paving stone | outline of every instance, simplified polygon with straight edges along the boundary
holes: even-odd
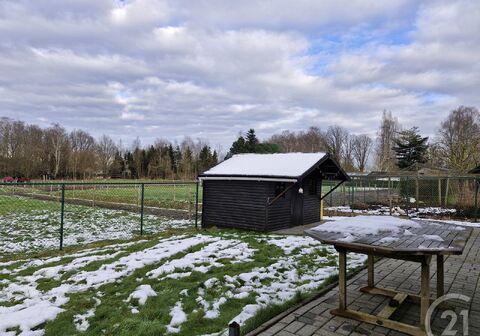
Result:
[[[305,325],[305,326],[298,330],[295,334],[299,336],[310,336],[315,333],[318,329],[318,327],[311,325]]]
[[[289,332],[294,333],[304,326],[306,324],[298,321],[294,321],[291,323],[282,330],[284,330]]]
[[[405,334],[379,326],[360,322],[331,315],[330,310],[338,307],[338,289],[335,288],[293,312],[259,335],[266,336],[308,336],[312,335],[331,336],[335,335],[362,336],[404,336]],[[480,335],[480,230],[475,228],[462,256],[448,256],[445,260],[445,292],[465,294],[472,298],[469,302],[460,301],[448,302],[454,306],[457,315],[462,309],[469,309],[469,335]],[[375,281],[378,286],[411,292],[418,294],[420,289],[420,268],[418,263],[389,259],[383,259],[376,262],[375,267]],[[367,272],[362,270],[348,282],[347,295],[348,308],[372,314],[378,313],[388,301],[386,298],[358,292],[359,288],[365,286],[367,281]],[[391,317],[404,323],[419,324],[419,306],[406,301]],[[435,334],[442,334],[450,319],[441,319],[441,313],[437,312],[433,316],[432,328]],[[434,257],[431,266],[431,292],[434,296],[436,292],[436,267]],[[461,327],[462,319],[458,314],[457,328]],[[462,334],[461,329],[458,335]]]

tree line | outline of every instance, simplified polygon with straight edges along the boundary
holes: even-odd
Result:
[[[241,135],[233,143],[227,156],[242,153],[328,152],[347,171],[351,172],[356,171],[363,172],[369,169],[386,172],[393,172],[401,170],[417,170],[424,167],[448,171],[453,174],[465,174],[480,163],[480,114],[477,108],[461,106],[450,112],[446,119],[441,122],[433,138],[422,136],[418,127],[404,129],[390,111],[384,111],[375,138],[365,134],[352,134],[346,128],[336,125],[328,126],[326,130],[313,126],[304,131],[291,132],[287,130],[274,135],[262,142],[258,140],[253,129],[249,130],[245,135]]]
[[[181,143],[174,143],[164,139],[157,139],[153,145],[142,146],[139,139],[135,140],[132,145],[127,148],[120,143],[116,143],[109,136],[104,135],[97,139],[84,130],[75,130],[68,132],[58,124],[46,128],[3,117],[0,121],[0,175],[5,176],[52,179],[64,178],[75,179],[88,179],[96,177],[127,178],[195,179],[198,173],[208,169],[218,163],[218,154],[207,142],[186,137]]]
[[[0,175],[5,176],[36,178],[62,178],[85,179],[94,177],[180,179],[194,179],[200,173],[217,164],[223,157],[206,142],[185,137],[180,143],[159,139],[152,145],[142,146],[138,138],[128,147],[115,142],[108,136],[104,135],[97,139],[84,130],[75,130],[68,132],[58,124],[45,128],[2,117],[0,121]],[[480,113],[476,107],[460,106],[450,112],[446,119],[441,122],[432,138],[421,135],[418,127],[404,129],[390,111],[384,111],[375,138],[365,134],[352,134],[344,127],[333,125],[324,129],[313,126],[304,131],[291,132],[287,130],[261,141],[257,137],[254,129],[239,135],[232,145],[225,158],[241,153],[322,152],[329,152],[348,172],[372,170],[391,172],[402,170],[414,170],[424,167],[447,170],[453,174],[465,174],[480,163]]]

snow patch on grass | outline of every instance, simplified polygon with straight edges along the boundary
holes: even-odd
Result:
[[[171,333],[178,333],[180,330],[180,325],[184,323],[187,319],[187,316],[182,307],[182,303],[180,301],[176,303],[176,304],[171,310],[170,312],[171,320],[168,326],[167,324],[167,331]]]
[[[43,201],[23,197],[9,196],[0,196],[0,202],[12,203],[16,211],[0,214],[0,254],[8,254],[24,252],[30,252],[45,249],[59,248],[59,229],[60,225],[59,218],[59,204],[52,201]],[[67,204],[64,217],[64,246],[83,244],[103,240],[129,239],[135,236],[140,229],[140,214],[128,211]],[[191,222],[187,220],[177,220],[148,214],[145,218],[144,229],[150,233],[156,233],[164,231],[170,228],[182,228],[191,227]]]
[[[176,270],[188,270],[194,272],[206,273],[212,268],[225,266],[223,263],[218,262],[219,259],[230,259],[230,263],[238,263],[251,261],[254,251],[245,243],[238,240],[216,238],[215,241],[204,247],[200,250],[196,252],[190,253],[181,258],[172,260],[167,262],[161,266],[147,273],[146,275],[151,278],[158,278],[162,275],[172,273]],[[176,277],[180,277],[185,274],[176,273]]]
[[[78,331],[83,332],[87,330],[90,324],[89,323],[88,319],[94,316],[95,314],[95,310],[96,308],[101,302],[98,298],[94,297],[95,302],[95,306],[84,313],[82,314],[78,314],[74,315],[73,319],[75,326]]]
[[[157,296],[157,294],[152,288],[150,285],[146,284],[147,285],[141,285],[136,288],[135,291],[130,294],[127,300],[127,302],[131,302],[133,300],[131,299],[136,299],[139,305],[144,305],[149,297],[153,297]]]
[[[83,292],[92,288],[98,288],[103,285],[114,282],[131,274],[136,270],[151,264],[155,264],[180,252],[199,244],[213,241],[218,239],[210,236],[198,235],[189,238],[179,237],[162,240],[153,247],[127,255],[109,264],[103,265],[95,271],[81,271],[73,275],[60,285],[44,292],[38,289],[38,281],[41,279],[56,278],[60,269],[56,267],[45,272],[30,276],[17,277],[17,283],[10,283],[0,292],[0,301],[17,301],[21,303],[6,307],[0,307],[0,333],[5,332],[10,328],[18,327],[26,333],[30,333],[32,329],[54,318],[64,310],[60,307],[68,302],[70,293]],[[73,260],[70,264],[78,267],[86,263]],[[105,255],[98,255],[98,260],[103,259]],[[96,258],[89,258],[90,262]],[[72,265],[69,269],[75,269]],[[60,266],[64,268],[70,266]]]

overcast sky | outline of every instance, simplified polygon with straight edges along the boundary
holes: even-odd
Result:
[[[417,124],[424,134],[432,134],[449,111],[459,105],[480,105],[480,1],[338,0],[279,0],[275,1],[225,0],[138,0],[134,1],[68,0],[0,0],[0,115],[44,126],[57,122],[69,129],[82,128],[97,136],[104,133],[127,143],[139,136],[144,144],[152,143],[157,136],[179,141],[184,135],[209,139],[212,145],[221,144],[227,148],[242,129],[255,128],[261,139],[286,129],[301,130],[313,125],[323,127],[337,123],[355,133],[375,134],[383,109],[390,110],[406,128]]]

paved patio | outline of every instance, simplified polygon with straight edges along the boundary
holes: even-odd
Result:
[[[292,312],[266,329],[256,334],[263,336],[276,335],[280,336],[341,335],[368,335],[375,336],[380,335],[399,336],[405,334],[387,329],[383,327],[332,316],[329,310],[338,307],[338,288],[336,287],[322,296]],[[463,320],[460,310],[469,309],[468,324],[468,335],[480,335],[480,229],[475,229],[467,244],[463,256],[450,256],[445,259],[445,293],[456,293],[466,295],[472,299],[468,303],[460,300],[448,301],[457,313],[458,318],[452,330],[457,330],[456,336],[464,335],[462,324]],[[383,259],[375,264],[375,282],[380,287],[385,287],[418,294],[420,290],[420,264],[390,259]],[[367,271],[363,270],[348,281],[348,306],[353,309],[368,313],[377,314],[388,301],[386,298],[358,292],[360,288],[367,284]],[[392,318],[406,323],[419,324],[419,306],[411,303],[404,303]],[[433,317],[432,330],[435,335],[441,335],[451,320],[451,317],[441,318],[442,311],[437,310]],[[432,259],[431,270],[431,280],[432,296],[436,295],[436,271],[434,259]]]

